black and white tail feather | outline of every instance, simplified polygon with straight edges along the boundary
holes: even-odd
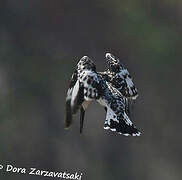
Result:
[[[105,97],[100,99],[102,105],[104,104],[107,110],[106,111],[106,120],[104,125],[104,129],[109,129],[123,135],[128,136],[130,135],[135,136],[140,136],[141,134],[141,132],[137,130],[133,123],[131,121],[126,111],[126,101],[125,103],[126,98],[115,88],[111,85],[111,83],[106,82],[107,85],[109,90],[110,91],[106,90],[106,95],[103,96]]]
[[[130,120],[125,111],[126,107],[125,106],[125,97],[114,87],[104,79],[101,75],[96,72],[96,68],[94,64],[91,59],[86,56],[84,56],[77,65],[77,68],[72,76],[71,82],[68,91],[66,101],[66,121],[65,123],[66,127],[70,127],[72,120],[72,114],[75,114],[80,108],[82,113],[86,108],[90,101],[95,100],[107,109],[106,119],[104,129],[109,129],[116,132],[120,134],[126,135],[139,136],[140,132],[136,128]],[[81,114],[80,123],[80,132],[82,131],[83,125],[84,114]]]

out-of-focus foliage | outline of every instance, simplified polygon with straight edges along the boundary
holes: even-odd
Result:
[[[40,169],[47,169],[55,171],[82,172],[84,180],[119,180],[123,179],[128,180],[133,179],[146,180],[177,180],[182,178],[180,155],[182,150],[181,139],[181,128],[182,124],[181,117],[181,98],[182,80],[181,61],[182,55],[181,51],[182,43],[181,33],[182,29],[182,1],[172,0],[142,0],[134,1],[130,0],[124,1],[119,0],[113,1],[103,0],[81,1],[67,0],[46,0],[42,1],[36,0],[27,1],[19,0],[7,0],[1,3],[0,20],[0,140],[1,145],[0,152],[0,164],[12,164],[19,167],[36,167]],[[127,66],[133,77],[139,92],[139,96],[134,106],[131,118],[143,133],[139,138],[124,137],[102,129],[105,117],[105,112],[98,104],[92,103],[86,113],[86,120],[83,134],[79,135],[79,115],[75,116],[72,128],[68,131],[64,131],[64,108],[66,92],[71,74],[78,60],[84,55],[90,56],[97,66],[98,71],[103,71],[106,67],[104,56],[105,52],[111,52],[121,58],[123,64]],[[19,180],[44,179],[44,177],[36,177],[7,173],[0,170],[0,179],[11,180],[9,179]]]

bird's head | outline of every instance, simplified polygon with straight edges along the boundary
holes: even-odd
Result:
[[[80,60],[77,65],[78,69],[85,69],[89,70],[96,71],[96,67],[92,60],[87,56],[83,56]]]
[[[119,72],[121,72],[119,71],[123,68],[121,62],[120,64],[120,60],[110,53],[106,53],[105,58],[106,56],[106,61],[109,67],[109,70],[116,73]]]

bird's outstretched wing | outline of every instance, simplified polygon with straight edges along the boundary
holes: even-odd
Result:
[[[71,125],[72,121],[72,115],[76,113],[80,106],[83,100],[83,88],[80,83],[78,79],[78,73],[77,69],[76,69],[73,74],[71,78],[71,79],[68,91],[67,90],[66,105],[66,115],[65,124],[65,128],[67,128]]]
[[[72,116],[71,103],[73,91],[73,89],[77,81],[77,76],[78,72],[77,74],[77,68],[72,75],[70,82],[69,88],[67,92],[66,101],[65,110],[66,108],[66,113],[65,124],[65,128],[67,128],[71,125],[72,121]]]
[[[107,81],[111,83],[113,87],[117,88],[126,98],[136,99],[138,95],[138,93],[137,89],[134,84],[131,76],[128,71],[120,62],[120,60],[110,53],[106,53],[106,57],[107,63],[109,67],[107,71],[101,73],[103,77]]]

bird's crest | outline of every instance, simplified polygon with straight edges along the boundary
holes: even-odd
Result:
[[[110,53],[106,53],[105,58],[106,56],[106,61],[109,67],[109,70],[116,73],[122,70],[123,68],[123,66],[120,62],[120,60]]]

